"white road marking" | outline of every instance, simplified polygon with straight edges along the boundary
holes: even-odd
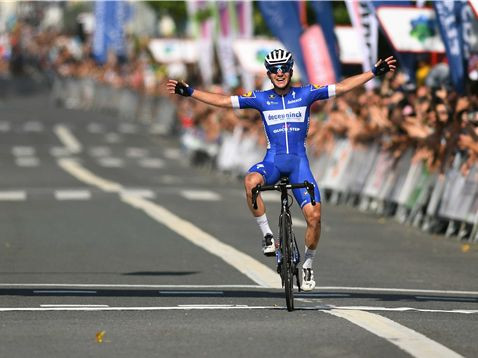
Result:
[[[357,325],[397,346],[414,357],[420,358],[431,357],[437,358],[441,357],[446,358],[462,357],[462,356],[437,342],[430,339],[424,335],[382,316],[375,314],[359,310],[354,310],[333,309],[323,311],[325,312],[347,320]]]
[[[148,215],[189,241],[218,257],[260,285],[267,287],[280,287],[279,276],[271,269],[265,265],[233,247],[222,242],[216,238],[202,230],[193,224],[179,217],[163,207],[145,199],[129,195],[122,195],[121,199],[132,206],[142,210]],[[79,163],[65,158],[59,160],[59,165],[65,170],[78,179],[98,187],[106,191],[120,193],[124,188],[118,183],[106,180],[97,176],[80,165]]]
[[[124,162],[123,159],[119,158],[109,157],[100,157],[102,158],[98,158],[98,164],[104,167],[111,168],[117,168],[122,167],[124,166]]]
[[[95,134],[104,132],[104,129],[102,125],[92,122],[94,123],[89,123],[87,126],[87,131],[88,131]]]
[[[87,304],[41,304],[40,307],[99,307],[104,308],[109,307],[109,305],[105,305]]]
[[[0,201],[22,201],[26,200],[26,192],[24,191],[0,191]]]
[[[33,293],[38,294],[95,294],[98,292],[94,290],[33,290]]]
[[[132,134],[137,132],[137,128],[134,124],[128,123],[120,123],[118,127],[119,132],[127,134]]]
[[[26,132],[42,132],[44,129],[44,127],[42,123],[37,121],[29,121],[24,124],[23,129]]]
[[[40,162],[38,158],[34,157],[17,157],[15,160],[16,165],[22,167],[38,167]]]
[[[168,175],[163,175],[159,177],[160,182],[164,184],[174,184],[181,183],[185,180],[184,179],[178,176]]]
[[[154,199],[156,196],[155,192],[151,190],[147,189],[135,188],[126,188],[121,191],[121,195],[126,195],[137,196],[150,199]]]
[[[82,146],[78,140],[77,140],[73,134],[66,126],[62,125],[55,125],[54,130],[55,133],[66,148],[72,153],[80,153],[82,150]]]
[[[62,157],[71,155],[71,153],[69,149],[65,147],[51,147],[49,151],[50,155],[54,156],[55,157]]]
[[[236,305],[232,306],[228,305],[186,305],[184,306],[170,306],[148,307],[127,306],[121,307],[44,307],[0,307],[0,312],[30,311],[157,311],[180,310],[180,311],[187,310],[222,310],[241,309],[246,310],[269,309],[285,309],[274,306],[258,306]]]
[[[91,192],[88,190],[55,190],[54,194],[56,199],[59,200],[87,200],[91,198]]]
[[[205,190],[180,190],[180,195],[189,200],[208,201],[217,201],[221,200],[221,196],[218,194],[214,192]]]
[[[185,304],[187,305],[167,306],[145,306],[141,307],[137,306],[107,307],[87,305],[89,306],[79,306],[63,307],[59,306],[45,307],[0,307],[0,312],[19,311],[46,311],[50,310],[61,311],[147,311],[170,310],[204,309],[218,310],[225,309],[252,309],[256,310],[260,309],[265,310],[285,310],[287,307],[279,306],[258,306],[219,304]],[[348,307],[342,307],[330,308],[325,305],[319,305],[321,306],[301,307],[302,310],[318,311],[327,313],[331,310],[341,311],[341,310],[353,312],[357,309],[356,308]],[[433,310],[432,312],[448,313],[469,314],[477,314],[478,310]],[[424,311],[419,309],[409,309],[419,312]],[[303,299],[297,299],[303,302],[306,301]],[[389,310],[384,308],[382,311]],[[370,310],[374,310],[372,306]],[[364,312],[360,310],[356,312]]]
[[[447,290],[427,289],[414,289],[392,288],[368,287],[360,287],[328,286],[322,286],[317,289],[324,290],[337,290],[358,291],[381,292],[388,292],[411,293],[428,293],[433,294],[470,295],[478,295],[478,291]]]
[[[108,143],[118,143],[121,141],[121,137],[118,133],[110,132],[105,135],[105,141]]]
[[[9,122],[5,121],[0,121],[0,132],[6,132],[10,131],[11,127]]]
[[[192,289],[221,288],[247,288],[264,289],[265,287],[258,285],[162,285],[148,284],[144,285],[136,284],[67,284],[45,283],[0,283],[0,287],[16,287],[29,288],[50,287],[89,288],[123,288],[127,289],[131,288],[142,289],[150,289],[171,288],[175,289],[184,288]]]
[[[12,149],[12,154],[17,157],[23,157],[25,156],[29,157],[35,155],[35,148],[34,148],[30,146],[14,146]]]
[[[206,295],[223,296],[225,292],[221,291],[159,291],[160,294],[165,295]]]
[[[164,157],[171,160],[176,160],[180,159],[184,156],[181,151],[180,149],[173,148],[169,148],[164,151]]]
[[[143,148],[133,147],[128,147],[130,148],[126,148],[126,156],[132,158],[140,158],[144,157],[148,155],[148,150]]]
[[[391,307],[369,306],[337,306],[327,305],[328,308],[334,308],[344,310],[349,310],[372,311],[399,312],[414,312],[437,313],[449,313],[472,314],[478,314],[478,310],[462,309],[450,309],[452,310],[438,309],[417,308],[409,307]]]
[[[96,147],[91,147],[89,150],[89,154],[94,157],[98,157],[109,156],[111,155],[111,148],[104,146],[100,146]]]
[[[141,167],[148,168],[155,168],[155,169],[164,167],[164,162],[162,159],[156,158],[141,158],[138,163]]]

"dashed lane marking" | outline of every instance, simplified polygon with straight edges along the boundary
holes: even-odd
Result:
[[[156,158],[143,158],[138,161],[139,166],[146,168],[158,169],[164,167],[164,162],[162,159]]]
[[[104,146],[99,146],[97,147],[91,147],[88,151],[91,156],[96,157],[106,157],[111,155],[111,148]]]
[[[189,200],[204,201],[217,201],[221,200],[221,196],[218,194],[214,192],[205,190],[183,190],[181,191],[180,192],[181,196]]]
[[[38,158],[34,157],[17,157],[15,160],[16,165],[20,167],[35,167],[39,166],[40,162],[40,161]]]
[[[109,157],[100,157],[102,158],[98,158],[98,164],[104,167],[109,168],[119,168],[124,166],[124,162],[123,159],[119,158]]]
[[[176,295],[193,296],[198,295],[205,296],[203,295],[212,296],[223,296],[225,292],[221,291],[160,291],[158,292],[162,295]]]
[[[41,304],[40,307],[49,308],[69,308],[74,307],[79,308],[88,307],[105,308],[109,307],[109,305],[99,304]]]
[[[183,156],[180,149],[172,148],[167,148],[164,153],[164,157],[171,160],[177,160],[182,158]]]
[[[69,149],[65,147],[51,147],[49,151],[50,155],[54,156],[55,157],[63,157],[71,155],[71,153]]]
[[[106,142],[111,144],[118,143],[121,141],[121,137],[118,133],[112,132],[105,134],[105,140]]]
[[[128,134],[133,134],[137,132],[138,130],[137,126],[133,125],[135,124],[127,123],[120,123],[118,127],[118,131],[121,133]]]
[[[102,125],[92,122],[94,123],[89,123],[87,126],[87,131],[94,134],[102,133],[104,132],[104,128]]]
[[[44,126],[41,122],[35,121],[28,121],[30,122],[26,122],[23,126],[23,130],[26,132],[41,132],[44,130]]]
[[[147,189],[135,188],[126,188],[121,191],[121,195],[127,195],[141,197],[149,199],[154,199],[156,196],[155,192],[151,190]]]
[[[30,146],[14,146],[12,149],[12,154],[16,157],[31,157],[31,156],[35,155],[35,148],[34,148]]]
[[[26,192],[24,191],[0,191],[0,201],[22,201],[26,200]]]
[[[127,157],[132,158],[142,158],[148,155],[148,150],[143,148],[133,147],[128,147],[130,148],[126,148],[126,152],[125,153]]]
[[[59,200],[87,200],[91,198],[91,192],[88,190],[55,190],[54,194],[56,199]]]

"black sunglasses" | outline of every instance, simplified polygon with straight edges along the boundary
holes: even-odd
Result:
[[[280,69],[282,73],[285,73],[290,71],[292,67],[290,64],[282,64],[280,65],[276,65],[270,66],[267,68],[269,72],[274,73],[272,74],[277,74]]]

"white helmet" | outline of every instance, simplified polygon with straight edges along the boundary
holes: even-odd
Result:
[[[294,62],[293,58],[291,53],[285,50],[281,49],[275,49],[269,53],[265,58],[264,64],[267,70],[268,68],[272,66],[285,64],[290,66],[291,67],[293,66]]]

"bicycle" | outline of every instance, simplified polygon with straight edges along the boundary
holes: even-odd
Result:
[[[278,183],[274,185],[264,186],[258,185],[252,189],[252,202],[254,209],[257,209],[257,197],[261,191],[277,190],[281,192],[281,212],[279,218],[279,245],[276,250],[277,271],[281,278],[283,288],[285,288],[285,294],[287,310],[294,311],[294,294],[293,290],[294,276],[296,277],[296,281],[299,293],[301,290],[300,279],[298,267],[300,260],[300,254],[296,240],[292,228],[292,220],[289,208],[292,206],[292,199],[289,204],[289,197],[288,190],[306,188],[311,198],[312,205],[316,205],[314,193],[314,185],[308,181],[298,184],[289,184],[289,177],[282,177]]]

